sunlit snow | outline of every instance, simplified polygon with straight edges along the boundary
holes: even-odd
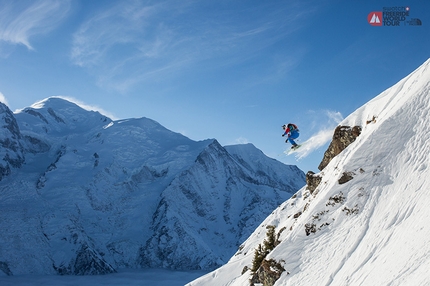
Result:
[[[273,212],[255,231],[226,265],[188,284],[189,286],[206,285],[249,285],[250,269],[241,275],[245,266],[251,267],[255,249],[266,237],[266,225],[275,225],[278,232],[285,227],[280,237],[281,243],[265,258],[279,261],[285,270],[274,285],[428,285],[430,281],[430,226],[428,222],[430,199],[430,59],[411,74],[357,110],[339,124],[349,126],[360,125],[363,129],[358,139],[331,161],[329,165],[318,174],[323,179],[312,195],[305,187]],[[338,180],[345,173],[352,175],[353,179],[341,185]],[[315,232],[305,233],[306,225],[314,227]]]

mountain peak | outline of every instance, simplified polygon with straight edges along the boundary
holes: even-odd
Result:
[[[82,133],[92,128],[100,128],[113,120],[101,114],[97,111],[94,111],[89,108],[85,108],[67,99],[60,97],[50,97],[36,103],[31,106],[15,112],[15,116],[18,120],[22,132],[34,134],[43,134],[48,133],[57,134],[57,136],[64,136],[65,134]]]
[[[66,107],[78,107],[78,104],[75,103],[63,97],[53,96],[52,96],[39,101],[31,105],[30,107],[36,109],[45,108],[49,108],[62,109]]]
[[[75,99],[67,97],[61,96],[51,96],[35,103],[30,106],[30,108],[35,109],[48,109],[50,108],[57,111],[65,110],[69,109],[79,113],[83,110],[88,112],[92,112],[101,113],[98,108],[82,103]]]

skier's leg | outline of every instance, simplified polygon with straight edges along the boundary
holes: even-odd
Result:
[[[296,143],[290,135],[288,138],[288,141],[293,145],[298,145]]]
[[[299,137],[299,133],[297,131],[293,130],[290,134],[290,136],[288,138],[289,142],[294,146],[295,145],[297,145],[295,141],[293,140],[296,139]]]

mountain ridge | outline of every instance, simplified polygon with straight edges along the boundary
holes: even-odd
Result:
[[[246,157],[229,152],[214,139],[195,141],[171,131],[149,118],[113,120],[97,112],[83,109],[79,105],[60,98],[49,98],[14,113],[1,103],[3,123],[16,122],[13,134],[5,127],[0,137],[15,143],[0,160],[5,167],[9,158],[22,158],[22,165],[9,166],[10,171],[0,181],[0,206],[2,210],[1,228],[7,230],[0,235],[0,275],[39,274],[85,275],[110,273],[122,268],[159,267],[174,269],[213,269],[225,263],[237,247],[268,214],[305,183],[304,173],[294,166],[288,166],[267,157],[253,145],[247,145]],[[254,204],[249,208],[244,202],[240,208],[233,205],[235,201],[245,202],[251,193]],[[279,172],[290,178],[281,180],[272,176]],[[253,157],[259,157],[258,165],[253,166]]]

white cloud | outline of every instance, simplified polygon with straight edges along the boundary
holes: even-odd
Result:
[[[1,102],[8,106],[8,102],[4,95],[0,92],[0,102]]]
[[[16,44],[22,44],[32,51],[33,49],[30,43],[30,38],[39,34],[44,34],[49,32],[55,28],[59,23],[68,13],[70,9],[70,1],[66,0],[43,0],[39,1],[0,1],[0,43],[4,42],[15,45]]]
[[[97,111],[102,114],[108,117],[113,120],[117,120],[118,118],[111,113],[97,106],[93,105],[89,105],[83,102],[72,97],[66,96],[53,96],[51,97],[64,99],[73,103],[74,103],[84,109],[90,111]]]
[[[325,112],[330,121],[328,122],[331,124],[336,124],[336,125],[344,119],[341,113],[337,111],[333,111],[327,110]]]
[[[245,144],[251,143],[249,141],[249,140],[243,137],[238,137],[240,138],[236,138],[232,144],[227,144],[230,145]]]
[[[222,67],[249,60],[261,54],[261,50],[274,44],[304,24],[303,18],[295,18],[298,4],[292,8],[279,5],[258,4],[260,8],[267,9],[268,13],[260,13],[256,7],[251,8],[246,5],[227,9],[222,5],[213,5],[203,1],[123,1],[119,4],[96,12],[93,16],[85,21],[74,34],[70,57],[73,63],[84,68],[95,77],[98,84],[104,88],[125,92],[135,85],[146,81],[163,80],[173,75],[182,75],[194,65],[200,65],[200,71]],[[290,56],[285,56],[283,63],[275,72],[283,73],[295,65]],[[278,9],[286,9],[282,14]],[[254,21],[248,21],[251,16]],[[210,60],[211,64],[206,63]]]

